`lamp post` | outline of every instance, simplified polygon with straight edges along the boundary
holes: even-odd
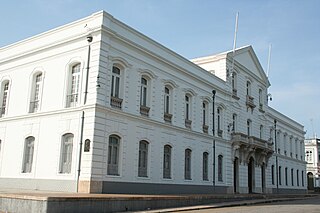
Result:
[[[275,154],[276,160],[276,182],[277,192],[278,194],[279,186],[279,175],[278,160],[278,155],[277,140],[277,121],[278,120],[274,119],[274,123],[275,135],[275,148],[276,156]]]
[[[215,100],[216,90],[212,90],[213,97],[212,95],[213,101],[213,107],[212,112],[213,126],[212,130],[213,136],[213,185],[215,189]]]

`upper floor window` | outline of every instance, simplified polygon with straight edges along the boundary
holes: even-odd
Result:
[[[236,72],[233,72],[232,75],[232,85],[233,95],[237,96],[237,76]]]
[[[249,81],[247,81],[246,86],[246,94],[247,96],[251,96],[251,82]]]
[[[119,67],[115,66],[113,66],[112,69],[111,89],[111,106],[117,108],[121,109],[122,107],[122,101],[120,93],[121,85],[121,71]]]
[[[237,114],[233,114],[232,117],[232,131],[235,132],[237,131]]]
[[[261,110],[263,107],[263,100],[262,89],[259,89],[259,106]]]
[[[140,105],[143,106],[147,106],[147,100],[148,86],[148,82],[146,78],[142,77],[141,80],[141,88],[140,101]]]
[[[71,172],[72,162],[73,144],[73,141],[74,135],[70,133],[67,133],[62,136],[61,150],[60,165],[60,173],[69,173]]]
[[[189,149],[186,149],[185,152],[185,179],[187,180],[191,180],[191,152],[193,152]]]
[[[119,155],[120,141],[120,137],[119,137],[116,135],[112,135],[109,137],[108,154],[108,161],[107,174],[110,175],[119,175]]]
[[[76,106],[77,102],[78,104],[79,96],[80,78],[80,63],[79,63],[71,67],[71,74],[70,79],[68,83],[67,101],[67,107],[71,107]]]
[[[41,97],[41,93],[43,77],[42,73],[37,73],[34,77],[33,81],[32,90],[30,101],[29,111],[30,113],[37,112],[39,110],[39,106]]]
[[[35,138],[31,136],[25,139],[24,150],[23,161],[23,165],[22,172],[25,173],[30,173],[32,169],[33,158],[34,150],[34,144]]]
[[[311,150],[307,150],[306,153],[306,161],[308,162],[312,162],[313,160],[313,154]]]
[[[223,132],[222,127],[222,119],[223,121],[222,114],[222,108],[218,107],[217,110],[217,122],[218,136],[221,137],[222,137]]]
[[[185,125],[187,128],[191,128],[191,122],[192,124],[191,117],[191,97],[189,95],[185,95]]]
[[[171,149],[172,149],[170,145],[165,145],[164,148],[163,166],[163,178],[167,178],[170,179],[171,177]]]
[[[263,138],[264,131],[262,130],[264,130],[263,125],[260,125],[260,127],[259,131],[260,129],[259,134],[260,139],[264,139]]]
[[[202,120],[203,124],[203,132],[208,133],[208,104],[205,100],[202,104],[202,110],[203,122]]]
[[[167,86],[165,86],[164,97],[164,120],[167,122],[171,123],[172,115],[171,109],[172,97],[171,98],[172,94],[172,89]]]
[[[223,157],[224,156],[220,155],[218,157],[218,181],[223,181]]]
[[[7,110],[8,101],[9,91],[9,81],[6,81],[2,83],[1,88],[1,108],[0,117],[2,117],[6,114]]]
[[[147,141],[140,141],[139,144],[139,154],[138,171],[138,176],[141,177],[147,177],[148,175],[148,169],[147,171],[148,165],[148,145],[149,145]]]
[[[204,152],[203,155],[203,180],[208,180],[208,155],[210,155],[206,152]]]
[[[251,127],[252,123],[251,125],[252,122],[249,118],[247,121],[247,135],[250,136],[251,136]]]

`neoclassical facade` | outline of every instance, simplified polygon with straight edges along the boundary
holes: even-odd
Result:
[[[85,18],[0,49],[0,101],[1,107],[0,130],[0,187],[93,193],[144,193],[151,194],[210,193],[303,193],[307,190],[303,126],[268,106],[268,88],[270,84],[252,47],[248,46],[216,55],[188,60],[119,21],[103,10]]]
[[[308,189],[313,191],[315,187],[318,188],[320,187],[320,161],[319,163],[320,157],[320,151],[319,153],[320,147],[320,139],[315,136],[315,137],[308,139],[305,140],[305,160],[307,163],[307,167],[306,169],[308,181]]]

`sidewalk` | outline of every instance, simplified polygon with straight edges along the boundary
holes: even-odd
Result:
[[[302,199],[316,195],[301,194],[297,195],[287,195],[281,194],[277,195],[271,194],[221,194],[199,195],[145,195],[123,194],[91,194],[69,193],[34,191],[27,191],[5,190],[1,189],[0,194],[0,211],[17,212],[77,212],[124,212],[133,211],[156,212],[171,212],[212,208],[218,208],[231,206],[250,205],[260,203],[283,201],[297,199]]]

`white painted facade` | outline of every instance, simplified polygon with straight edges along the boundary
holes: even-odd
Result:
[[[316,137],[313,138],[304,140],[305,146],[305,160],[307,163],[307,171],[306,169],[308,180],[308,189],[313,190],[315,187],[319,188],[320,186],[320,164],[319,160],[320,154],[319,149],[320,151],[320,140]]]
[[[103,12],[98,12],[88,17],[0,49],[1,112],[0,125],[0,188],[22,188],[61,191],[75,191],[93,193],[243,193],[305,192],[306,188],[303,126],[268,106],[268,92],[269,82],[251,46],[240,48],[236,50],[232,69],[232,51],[189,61]],[[232,73],[237,73],[236,83],[232,86]],[[277,164],[280,169],[279,174],[272,170]],[[250,91],[247,97],[247,82],[250,82]],[[291,170],[293,170],[293,184],[291,184]],[[281,174],[281,184],[276,179]],[[279,153],[273,153],[276,145]],[[164,148],[170,147],[170,155]],[[290,171],[285,177],[285,168]],[[275,127],[278,135],[275,141]],[[167,96],[169,101],[166,108]]]

